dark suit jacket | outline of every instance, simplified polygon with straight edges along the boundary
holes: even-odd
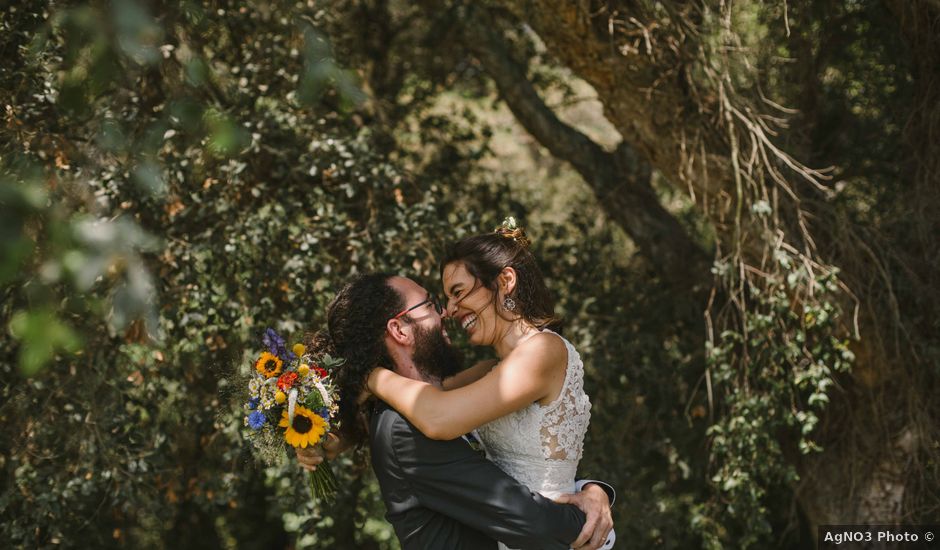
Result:
[[[585,515],[574,506],[557,504],[532,491],[505,473],[475,450],[464,440],[438,441],[427,438],[396,411],[384,403],[379,403],[372,414],[370,436],[372,465],[378,479],[387,511],[386,518],[393,526],[404,550],[426,550],[495,549],[497,539],[511,547],[567,550],[579,533],[585,521]]]

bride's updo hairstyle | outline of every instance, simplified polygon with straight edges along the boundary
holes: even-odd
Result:
[[[517,226],[511,218],[493,232],[463,238],[455,243],[447,250],[440,268],[442,278],[446,266],[461,261],[470,274],[492,292],[495,311],[503,318],[509,320],[515,314],[537,328],[559,329],[562,320],[554,314],[554,301],[546,285],[541,271],[534,256],[529,249],[530,241],[522,227]],[[512,267],[516,272],[517,278],[514,290],[508,295],[516,304],[512,312],[506,312],[498,300],[498,275],[505,267]]]

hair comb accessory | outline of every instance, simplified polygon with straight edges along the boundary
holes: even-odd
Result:
[[[508,238],[513,240],[525,248],[529,247],[530,242],[526,235],[524,228],[518,225],[514,216],[510,216],[505,218],[501,225],[496,228],[495,232],[504,238]]]

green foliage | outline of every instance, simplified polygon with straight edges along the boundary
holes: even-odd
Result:
[[[268,324],[291,337],[322,326],[326,303],[353,272],[377,270],[404,273],[436,289],[438,256],[446,243],[514,215],[527,227],[566,322],[564,331],[584,357],[593,416],[581,470],[617,486],[616,526],[623,548],[804,547],[807,518],[791,512],[799,468],[827,451],[821,428],[854,359],[847,342],[844,288],[881,288],[858,272],[906,281],[910,257],[847,273],[804,262],[793,250],[777,246],[758,272],[743,276],[732,254],[713,266],[718,289],[739,301],[703,320],[704,303],[659,281],[572,173],[527,140],[522,146],[538,168],[531,173],[508,164],[494,145],[494,89],[451,36],[448,10],[432,15],[419,4],[288,2],[161,5],[160,10],[135,0],[54,3],[36,0],[0,13],[0,51],[10,52],[0,69],[4,119],[0,126],[0,317],[5,333],[0,340],[0,536],[13,547],[280,547],[397,548],[364,450],[334,462],[341,490],[330,507],[316,506],[296,490],[304,475],[288,455],[272,457],[270,467],[253,461],[244,440],[243,389],[235,380],[248,370],[260,334]],[[779,141],[816,166],[835,162],[840,183],[830,201],[807,205],[817,245],[839,264],[855,265],[842,243],[860,238],[840,229],[862,225],[883,231],[873,248],[917,236],[902,199],[908,186],[900,136],[912,84],[910,69],[895,57],[899,38],[881,3],[864,1],[833,8],[823,1],[788,6],[793,33],[786,31],[778,4],[737,3],[733,30],[709,12],[717,52],[735,38],[770,98],[802,110]],[[573,102],[578,88],[524,28],[510,36],[520,57],[531,59],[530,78],[545,95]],[[740,214],[752,229],[781,213],[774,197],[757,197]],[[720,232],[693,212],[678,212],[696,241],[715,243]],[[904,304],[917,304],[924,287],[910,282],[883,294]],[[935,340],[915,341],[926,364],[938,354]],[[730,76],[736,88],[755,84],[743,71]],[[668,195],[662,201],[677,211],[689,205]],[[653,3],[657,18],[672,14],[667,4]]]
[[[96,6],[57,7],[40,18],[41,2],[6,15],[8,47],[33,49],[15,77],[28,77],[8,110],[12,123],[3,134],[4,250],[3,319],[13,337],[2,340],[3,367],[3,538],[16,547],[198,546],[269,547],[296,538],[297,546],[395,547],[390,525],[370,519],[382,516],[375,481],[362,462],[345,458],[337,464],[345,492],[329,510],[315,507],[287,481],[303,475],[291,460],[264,470],[250,461],[242,436],[241,390],[226,382],[233,370],[249,368],[243,350],[252,349],[267,323],[288,334],[319,326],[328,298],[355,271],[384,269],[430,277],[443,241],[457,231],[476,230],[466,221],[452,224],[439,214],[453,208],[452,199],[421,174],[404,174],[372,140],[371,131],[338,114],[334,106],[351,82],[321,48],[303,45],[322,38],[300,21],[266,17],[262,11],[219,6],[227,24],[219,25],[192,3],[162,14],[160,25],[136,2],[116,2],[110,11]],[[116,29],[114,34],[95,32],[101,22]],[[307,65],[310,78],[294,81]]]
[[[700,521],[696,526],[708,547],[719,547],[728,542],[730,527],[741,529],[734,538],[742,547],[755,546],[772,534],[771,513],[766,503],[772,491],[794,486],[798,479],[796,455],[823,451],[812,436],[819,419],[830,400],[829,395],[836,375],[849,371],[854,358],[845,341],[835,337],[840,331],[838,296],[835,273],[813,274],[803,264],[798,265],[782,250],[776,260],[788,270],[785,279],[769,278],[765,288],[749,287],[750,306],[739,331],[725,330],[714,344],[708,343],[707,360],[711,382],[716,387],[723,412],[707,432],[713,464],[711,478],[718,495],[717,500],[699,507],[697,513],[717,521]],[[793,291],[805,286],[814,290],[814,299],[803,302]],[[740,360],[741,354],[748,357],[746,364]],[[734,281],[733,271],[724,275]]]
[[[9,328],[11,335],[20,342],[20,348],[18,362],[23,373],[28,376],[34,375],[60,351],[69,352],[75,352],[79,346],[79,341],[73,330],[59,320],[54,311],[44,310],[19,311],[13,315],[10,321]]]

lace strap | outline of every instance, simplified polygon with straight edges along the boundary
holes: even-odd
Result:
[[[574,384],[576,374],[572,372],[576,370],[580,355],[571,343],[561,335],[549,329],[542,329],[542,332],[546,332],[557,336],[565,345],[567,357],[565,375],[562,387],[557,397],[550,403],[541,407],[543,413],[556,410],[565,401],[565,397],[573,391],[572,385]]]

